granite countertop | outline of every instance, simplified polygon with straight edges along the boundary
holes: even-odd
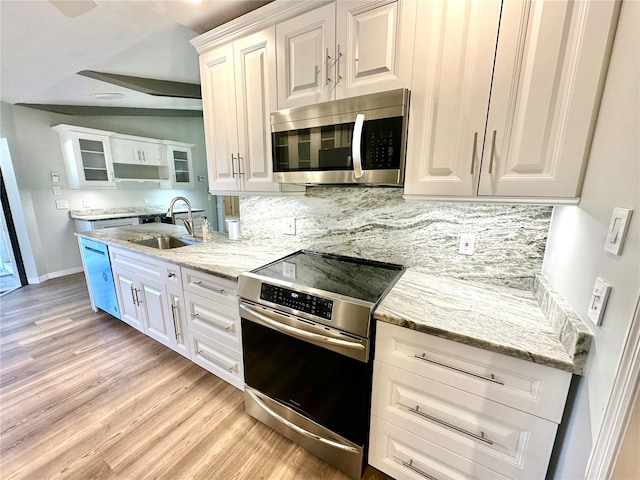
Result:
[[[448,339],[582,375],[584,374],[592,334],[540,273],[534,279],[532,292],[512,288],[477,283],[434,276],[420,271],[408,269],[374,312],[375,319]]]
[[[144,207],[128,207],[97,209],[73,210],[69,212],[72,219],[92,221],[99,220],[145,216],[162,215],[167,212],[169,206],[148,206]],[[175,208],[174,213],[185,213],[188,211],[183,208]],[[199,208],[192,208],[192,212],[201,212],[206,210]]]
[[[140,240],[168,235],[187,238],[188,234],[183,226],[159,223],[108,228],[76,233],[77,235],[153,256],[163,260],[232,280],[237,280],[240,273],[254,269],[291,253],[290,249],[284,250],[276,245],[264,245],[244,240],[230,241],[226,233],[211,232],[211,240],[184,247],[164,250],[131,243],[131,241]]]
[[[381,321],[571,372],[580,375],[584,374],[592,334],[550,284],[541,274],[537,275],[530,291],[434,276],[418,269],[408,269],[379,305],[374,314],[376,320]],[[130,240],[139,240],[167,235],[187,237],[186,229],[181,226],[158,223],[102,229],[78,233],[77,235],[153,256],[167,261],[236,281],[240,273],[254,269],[291,253],[290,249],[275,244],[244,240],[231,241],[226,234],[213,232],[211,241],[174,249],[163,250],[131,243]]]

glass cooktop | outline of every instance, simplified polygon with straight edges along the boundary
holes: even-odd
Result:
[[[272,279],[291,283],[294,289],[296,285],[345,296],[369,302],[376,303],[395,282],[404,271],[404,267],[400,265],[373,261],[349,257],[320,253],[305,250],[301,250],[290,255],[258,269],[253,270],[253,273]]]

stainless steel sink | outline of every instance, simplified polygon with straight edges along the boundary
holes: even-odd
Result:
[[[133,241],[130,242],[135,244],[161,249],[171,249],[186,246],[192,245],[197,243],[197,241],[190,239],[181,238],[170,236],[162,236],[162,237]]]

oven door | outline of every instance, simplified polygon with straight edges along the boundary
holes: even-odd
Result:
[[[304,334],[295,336],[263,319],[277,319],[281,314],[274,310],[250,304],[242,301],[240,310],[242,325],[243,355],[246,390],[245,404],[248,412],[271,427],[300,444],[318,456],[355,477],[360,476],[368,436],[370,407],[371,377],[371,364],[345,355],[304,340]],[[308,326],[304,320],[300,320],[300,325],[303,329]]]

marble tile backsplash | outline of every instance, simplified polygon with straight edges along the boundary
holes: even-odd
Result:
[[[244,241],[273,242],[292,251],[302,248],[397,263],[432,274],[530,290],[535,274],[541,271],[552,207],[544,206],[484,204],[475,203],[411,202],[403,200],[401,188],[312,187],[307,189],[307,196],[283,197],[240,197],[241,234]],[[475,234],[475,253],[471,256],[458,254],[459,237],[462,232]],[[282,234],[281,224],[283,218],[296,218],[296,236]]]

